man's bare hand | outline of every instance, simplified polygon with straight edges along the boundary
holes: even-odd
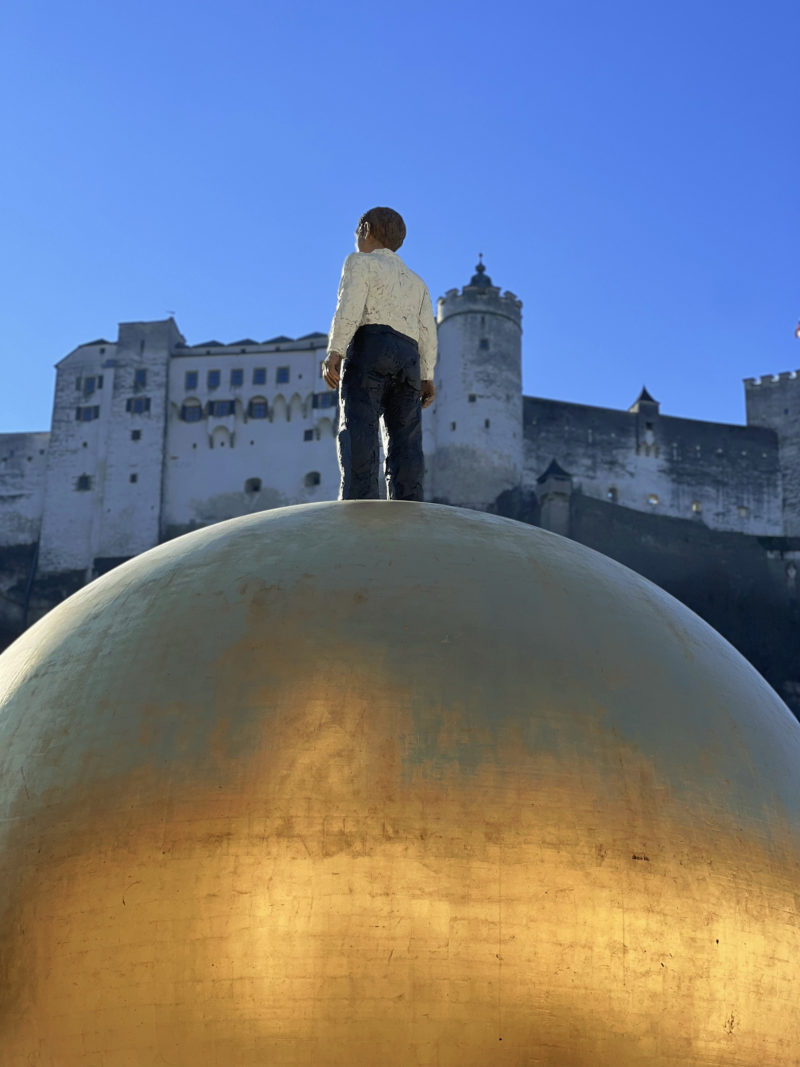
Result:
[[[342,354],[333,352],[327,355],[322,366],[322,372],[324,380],[330,389],[336,389],[340,383],[341,373]]]
[[[432,404],[435,398],[436,392],[433,380],[423,380],[421,384],[421,404],[422,408],[426,408]]]

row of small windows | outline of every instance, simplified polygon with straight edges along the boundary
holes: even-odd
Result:
[[[220,387],[222,378],[221,371],[214,369],[206,372],[206,386],[210,391]],[[186,371],[185,376],[185,388],[187,392],[195,391],[198,387],[200,374],[196,371]],[[252,385],[267,385],[267,369],[263,367],[257,367],[252,370]],[[244,370],[240,368],[235,368],[230,371],[230,385],[233,388],[244,386]],[[286,384],[290,382],[290,367],[286,366],[276,367],[275,384]]]
[[[235,415],[237,402],[235,399],[222,399],[208,401],[205,406],[197,398],[188,398],[182,405],[180,411],[180,418],[187,422],[200,422],[204,416],[213,417],[229,417]],[[269,405],[267,399],[262,397],[254,397],[249,402],[246,410],[248,418],[255,419],[266,419],[269,415]],[[338,398],[335,392],[312,394],[312,409],[329,409],[337,406]]]
[[[617,487],[611,487],[606,491],[606,496],[609,501],[614,503],[618,502],[619,497]],[[657,493],[650,493],[647,498],[648,504],[654,508],[658,507],[660,503],[660,499]],[[694,500],[691,505],[691,512],[695,515],[701,515],[703,510],[702,502],[698,500]],[[744,518],[749,517],[750,509],[746,506],[740,504],[737,508],[737,513],[740,518]]]
[[[126,399],[126,411],[133,414],[149,413],[151,409],[151,398],[138,396]],[[99,418],[100,412],[100,405],[92,405],[90,406],[78,406],[75,410],[75,420],[81,422],[89,422]]]
[[[88,376],[80,376],[76,378],[76,391],[82,392],[84,396],[88,396],[103,388],[104,379],[103,375],[92,375]],[[134,387],[141,388],[147,386],[147,369],[143,368],[136,368],[134,371]]]
[[[310,488],[321,484],[321,474],[317,471],[310,471],[303,478],[305,488]],[[260,491],[262,487],[262,482],[260,478],[251,478],[246,480],[244,487],[245,493],[250,494],[256,493]]]
[[[83,474],[76,479],[75,486],[75,491],[91,491],[93,487],[93,479],[91,475]],[[309,488],[321,485],[321,474],[317,471],[310,471],[304,477],[304,487]],[[259,492],[263,486],[260,478],[250,478],[245,481],[244,488],[245,493],[251,494]],[[138,473],[130,473],[129,478],[129,484],[138,484]]]

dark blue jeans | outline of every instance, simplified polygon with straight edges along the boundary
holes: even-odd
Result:
[[[340,389],[338,452],[341,474],[340,499],[378,499],[379,419],[383,416],[387,439],[385,475],[390,499],[422,501],[424,464],[422,445],[420,364],[418,346],[413,340],[384,325],[365,325],[357,330],[345,356]]]

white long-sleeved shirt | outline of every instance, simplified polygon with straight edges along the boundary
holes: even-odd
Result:
[[[423,380],[432,379],[437,355],[437,335],[429,292],[423,280],[406,266],[397,253],[382,247],[368,253],[351,253],[344,262],[338,294],[337,305],[330,330],[327,352],[344,354],[357,329],[362,325],[373,324],[386,325],[416,341],[419,347],[421,376]]]

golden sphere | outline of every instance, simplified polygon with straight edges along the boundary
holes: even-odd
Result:
[[[785,1067],[800,1061],[800,726],[760,676],[719,636],[671,597],[629,570],[571,541],[508,520],[436,505],[376,501],[306,505],[231,520],[160,546],[86,587],[27,632],[0,660],[0,1064],[45,1067],[485,1067],[496,1064],[566,1067]]]

